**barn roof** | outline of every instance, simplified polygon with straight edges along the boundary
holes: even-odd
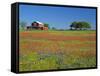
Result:
[[[34,21],[36,22],[43,25],[43,23],[39,21]]]

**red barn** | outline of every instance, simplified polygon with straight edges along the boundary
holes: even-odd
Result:
[[[38,21],[36,21],[32,23],[31,26],[27,26],[27,29],[31,29],[44,30],[48,30],[48,27],[45,27],[44,24]]]

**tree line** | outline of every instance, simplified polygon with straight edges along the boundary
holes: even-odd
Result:
[[[69,26],[71,31],[72,30],[87,30],[91,28],[91,25],[87,22],[83,21],[79,22],[76,21],[72,22]],[[27,23],[25,22],[20,22],[20,26],[22,30],[23,29],[27,26]],[[57,30],[56,27],[52,27],[51,29],[49,25],[50,24],[44,23],[44,26],[49,28],[49,29],[56,30]]]

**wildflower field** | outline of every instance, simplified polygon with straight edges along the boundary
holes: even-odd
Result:
[[[19,55],[19,70],[22,71],[32,71],[45,70],[49,70],[66,69],[80,68],[84,68],[95,67],[96,65],[96,31],[91,31],[87,30],[81,31],[61,31],[49,30],[45,31],[41,30],[35,30],[31,31],[20,31],[19,34],[19,50],[20,48]]]

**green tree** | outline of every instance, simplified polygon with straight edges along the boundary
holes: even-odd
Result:
[[[50,24],[44,23],[44,26],[50,28],[49,25]]]
[[[91,28],[90,24],[87,22],[72,22],[72,24],[70,26],[72,31],[72,27],[73,28],[76,30],[80,29],[80,30],[84,29],[88,29]]]
[[[74,29],[72,28],[77,29],[76,25],[77,27],[77,22],[75,21],[71,23],[73,24],[70,25],[70,29],[72,30]]]
[[[45,23],[44,26],[46,27],[50,26],[49,25]]]
[[[27,24],[26,22],[20,22],[20,29],[24,30]]]
[[[78,22],[77,25],[80,30],[84,29],[88,29],[91,28],[90,24],[87,22]]]
[[[84,26],[85,25],[81,22],[77,22],[76,28],[82,30],[82,29]]]
[[[91,27],[91,25],[87,22],[82,22],[84,30],[85,29],[90,29]]]

